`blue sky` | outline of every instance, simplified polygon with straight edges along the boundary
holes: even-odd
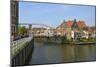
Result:
[[[19,23],[31,23],[44,24],[54,27],[56,27],[61,24],[63,20],[73,20],[75,17],[77,21],[80,20],[82,20],[86,22],[86,24],[90,26],[95,25],[95,7],[93,6],[87,6],[73,5],[65,4],[67,5],[63,4],[58,4],[44,3],[28,2],[19,2]]]

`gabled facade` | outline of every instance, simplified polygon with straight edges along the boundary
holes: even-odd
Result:
[[[76,19],[74,19],[73,25],[71,27],[71,38],[75,41],[79,39],[81,35],[81,31],[76,21]]]
[[[61,25],[56,28],[58,28],[62,30],[63,35],[67,37],[67,39],[68,39],[71,40],[69,39],[75,38],[80,36],[82,32],[82,28],[86,26],[85,22],[83,21],[76,21],[76,19],[72,20],[74,21],[70,20],[66,21],[64,20]]]
[[[72,30],[76,32],[80,31],[79,30],[79,28],[77,24],[76,20],[75,18],[71,27],[71,31]]]

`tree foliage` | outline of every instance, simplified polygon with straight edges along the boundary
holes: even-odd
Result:
[[[21,27],[20,25],[19,30],[19,35],[23,35],[27,34],[27,28],[25,26]]]

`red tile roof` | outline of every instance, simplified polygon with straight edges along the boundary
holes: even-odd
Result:
[[[78,21],[77,24],[79,27],[80,28],[82,28],[86,26],[85,22],[83,21]]]
[[[78,21],[77,24],[79,28],[83,28],[85,25],[86,27],[86,25],[84,21]],[[67,27],[71,27],[73,23],[73,21],[69,20],[70,21],[66,21],[66,25]]]
[[[73,23],[73,21],[70,21],[70,20],[66,22],[66,26],[69,27],[71,27]]]

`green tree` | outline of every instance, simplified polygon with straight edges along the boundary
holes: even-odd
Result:
[[[20,25],[19,30],[19,35],[26,35],[27,33],[27,28],[25,26],[21,27]]]

